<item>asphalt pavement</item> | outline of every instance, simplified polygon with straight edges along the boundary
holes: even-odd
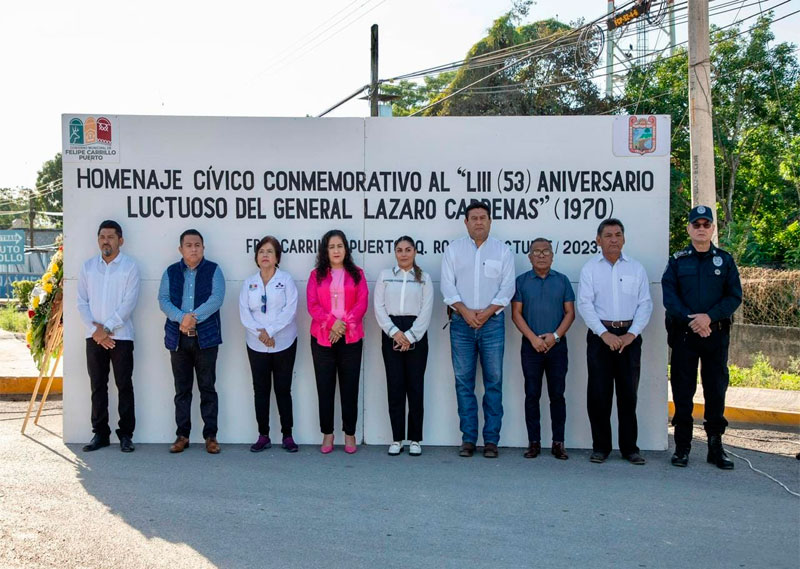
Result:
[[[425,447],[422,457],[388,457],[383,447],[361,446],[357,454],[348,456],[339,448],[325,457],[309,445],[292,455],[276,448],[255,455],[244,445],[224,445],[221,455],[212,456],[196,444],[180,455],[169,455],[166,445],[139,445],[133,454],[122,454],[116,445],[87,454],[77,445],[64,445],[61,439],[61,401],[49,401],[39,426],[29,425],[26,436],[19,434],[25,402],[0,400],[0,565],[3,569],[74,568],[238,568],[481,567],[614,568],[695,567],[796,568],[800,559],[800,499],[734,457],[736,469],[727,473],[705,463],[705,442],[698,441],[685,470],[669,466],[669,452],[646,452],[646,466],[632,466],[614,454],[604,465],[589,464],[588,451],[570,450],[570,461],[557,461],[546,453],[536,459],[524,460],[521,449],[500,449],[499,459],[459,458],[454,447]],[[730,449],[797,492],[800,488],[797,429],[749,427],[731,430],[726,440]],[[744,447],[769,449],[761,453]]]

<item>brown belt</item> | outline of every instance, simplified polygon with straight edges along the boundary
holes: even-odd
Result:
[[[601,322],[605,327],[610,328],[616,329],[621,328],[627,328],[631,326],[633,322],[632,320],[620,321],[613,321],[601,320]]]

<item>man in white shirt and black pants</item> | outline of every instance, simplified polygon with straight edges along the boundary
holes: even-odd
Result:
[[[87,366],[91,384],[91,398],[92,406],[91,419],[94,436],[90,443],[83,447],[83,451],[90,452],[109,445],[108,382],[109,369],[113,365],[114,377],[119,393],[118,404],[119,420],[117,432],[122,452],[134,452],[132,437],[135,426],[134,395],[132,380],[133,365],[134,331],[131,316],[138,300],[140,281],[139,272],[135,262],[119,251],[124,242],[121,226],[115,221],[107,220],[101,223],[98,230],[98,243],[101,254],[86,261],[81,268],[78,281],[78,310],[86,329],[86,344]]]
[[[445,304],[453,309],[450,324],[451,350],[462,439],[459,456],[471,457],[475,451],[478,434],[478,417],[477,400],[474,393],[478,358],[480,356],[484,387],[483,407],[484,413],[484,457],[496,459],[503,413],[502,400],[502,380],[505,326],[503,309],[510,303],[515,291],[514,258],[508,246],[502,241],[489,237],[491,219],[488,205],[474,201],[466,210],[465,220],[468,236],[453,241],[444,252],[441,273],[441,288]]]
[[[589,459],[596,463],[604,463],[612,449],[612,441],[610,419],[613,395],[616,387],[618,419],[618,443],[623,458],[636,465],[646,464],[637,447],[638,428],[636,414],[637,395],[640,372],[641,346],[641,333],[648,323],[652,310],[652,305],[647,274],[640,263],[621,251],[625,242],[623,223],[617,219],[609,218],[599,224],[596,241],[603,252],[587,262],[581,270],[578,299],[578,310],[589,329],[587,335],[587,357],[588,371],[587,404],[593,439],[593,451]]]

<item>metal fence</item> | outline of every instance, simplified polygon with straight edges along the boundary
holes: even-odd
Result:
[[[741,267],[740,274],[743,290],[743,302],[736,314],[737,321],[750,324],[766,325],[788,327],[800,327],[800,270],[784,270],[750,267]]]

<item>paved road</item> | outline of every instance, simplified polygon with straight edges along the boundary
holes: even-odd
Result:
[[[699,443],[689,469],[669,467],[667,453],[647,453],[648,465],[635,468],[615,456],[603,465],[589,464],[587,451],[572,451],[570,460],[562,463],[547,456],[525,461],[518,450],[502,449],[499,460],[457,458],[453,448],[426,448],[422,457],[388,457],[382,447],[363,447],[352,457],[339,450],[325,457],[309,446],[293,456],[277,449],[254,455],[244,446],[224,445],[222,455],[211,456],[195,445],[182,455],[168,455],[165,445],[140,445],[135,453],[125,456],[115,447],[84,454],[78,445],[64,445],[60,439],[61,401],[49,402],[40,427],[32,426],[25,438],[19,434],[25,402],[0,401],[0,565],[3,569],[74,568],[124,568],[375,567],[514,567],[626,567],[797,568],[800,557],[800,501],[773,482],[749,470],[740,458],[734,472],[722,472],[706,463]],[[800,486],[800,462],[790,456],[733,448],[796,491]],[[779,453],[797,451],[798,432],[735,430],[750,445],[777,444]]]

